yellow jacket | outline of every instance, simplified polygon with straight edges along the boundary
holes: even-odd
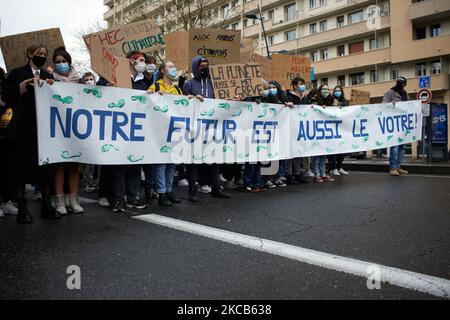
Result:
[[[149,90],[156,92],[160,92],[158,91],[164,92],[170,94],[178,95],[182,95],[182,91],[176,86],[173,83],[170,87],[166,85],[166,84],[163,79],[161,79],[157,81],[157,84],[152,84],[154,85],[150,86]]]

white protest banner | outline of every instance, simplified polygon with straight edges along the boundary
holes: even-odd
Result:
[[[197,100],[189,100],[184,96],[151,94],[141,91],[108,87],[99,87],[57,82],[51,86],[45,83],[41,86],[35,86],[37,104],[39,164],[66,162],[75,162],[95,164],[166,163],[225,163],[267,161],[309,156],[356,152],[389,147],[421,140],[422,114],[420,101],[356,106],[340,109],[336,107],[297,106],[292,109],[279,105],[222,100],[206,99],[203,103]]]

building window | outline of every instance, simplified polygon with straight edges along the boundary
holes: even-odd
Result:
[[[311,61],[313,62],[317,62],[318,60],[318,52],[316,51],[312,52],[311,53]]]
[[[323,6],[327,5],[327,0],[320,0],[320,6]]]
[[[337,56],[341,57],[344,56],[345,56],[345,45],[341,45],[337,47]]]
[[[344,16],[338,16],[336,19],[336,24],[337,28],[345,26],[344,25],[344,18],[345,20]]]
[[[441,35],[441,25],[439,24],[435,24],[430,26],[430,37],[436,37]]]
[[[238,29],[238,25],[240,24],[237,23],[235,23],[231,25],[231,29],[236,30]]]
[[[357,42],[349,44],[349,54],[354,54],[364,52],[364,41],[360,41],[358,42]]]
[[[328,49],[324,49],[320,51],[321,53],[321,60],[328,60]]]
[[[392,66],[390,69],[390,80],[397,80],[399,77],[399,66]]]
[[[248,21],[249,20],[245,19],[243,21],[243,28],[246,28],[248,25]]]
[[[223,6],[222,6],[221,10],[222,12],[222,16],[223,18],[227,18],[229,13],[229,5],[227,4]]]
[[[321,85],[328,85],[328,78],[322,78],[321,81]]]
[[[310,8],[311,9],[316,8],[317,6],[317,0],[309,0]]]
[[[415,36],[416,40],[425,39],[426,37],[426,27],[417,27],[415,31]]]
[[[311,24],[310,25],[310,32],[311,36],[312,34],[316,34],[317,32],[317,24],[315,23]]]
[[[370,79],[371,83],[374,83],[379,82],[379,78],[378,71],[376,70],[371,70],[370,75]]]
[[[274,45],[274,35],[270,35],[269,37],[268,35],[268,42],[269,46]]]
[[[374,39],[370,39],[369,46],[370,50],[378,49],[379,47],[378,38],[372,38]]]
[[[285,41],[289,41],[297,39],[296,38],[296,30],[290,30],[292,31],[288,31],[284,33],[285,37]]]
[[[232,2],[231,7],[234,8],[238,5],[238,1],[236,0]]]
[[[325,21],[321,21],[320,24],[320,31],[322,32],[327,31],[328,27],[327,29],[327,20],[323,20]]]
[[[364,78],[365,76],[364,72],[362,72],[358,73],[350,74],[350,84],[353,85],[360,85],[365,83],[365,79]]]
[[[345,75],[341,75],[339,76],[338,76],[337,80],[337,84],[342,87],[345,87],[346,83],[346,79]]]
[[[348,15],[348,24],[353,24],[361,22],[364,20],[364,14],[363,10],[349,14]]]
[[[268,20],[273,22],[274,18],[274,10],[270,10],[269,12],[268,10]]]
[[[296,7],[295,3],[293,4],[291,4],[284,6],[284,20],[287,21],[295,20],[296,19],[295,14],[296,16]]]
[[[421,63],[416,64],[415,69],[415,76],[417,77],[426,76],[427,71],[426,73],[427,68],[426,67],[426,63],[425,62]]]
[[[430,64],[430,74],[432,75],[441,74],[441,64],[440,60],[435,60],[437,61],[431,61]]]

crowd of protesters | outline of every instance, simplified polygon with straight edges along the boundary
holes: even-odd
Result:
[[[113,212],[123,212],[128,208],[139,210],[146,209],[149,203],[157,199],[159,206],[169,207],[181,203],[181,199],[174,193],[174,185],[188,188],[188,202],[199,202],[199,193],[211,194],[214,198],[231,199],[230,190],[239,189],[251,193],[265,192],[270,188],[283,188],[288,185],[333,182],[337,176],[348,175],[342,166],[345,155],[341,154],[308,158],[297,158],[281,161],[277,175],[261,177],[261,163],[231,164],[221,165],[215,164],[207,165],[189,164],[177,166],[171,163],[159,164],[98,166],[75,163],[54,164],[38,166],[36,107],[33,87],[36,79],[46,82],[51,85],[55,82],[67,82],[101,86],[116,86],[88,72],[80,76],[69,53],[62,47],[50,53],[44,45],[36,44],[29,47],[26,52],[28,63],[24,66],[11,70],[8,75],[0,69],[0,151],[0,217],[6,215],[17,215],[17,223],[28,224],[34,221],[27,205],[26,184],[34,188],[35,200],[41,200],[41,216],[45,219],[56,220],[67,214],[83,214],[84,210],[79,201],[80,182],[83,182],[85,192],[98,192],[99,206],[112,208]],[[197,57],[192,61],[193,76],[185,72],[181,76],[173,63],[167,60],[157,67],[156,59],[141,52],[128,53],[132,88],[154,94],[186,95],[191,99],[215,98],[207,58]],[[284,90],[276,80],[267,81],[264,94],[255,101],[278,104],[291,108],[297,105],[316,105],[322,107],[349,107],[342,86],[331,89],[325,84],[316,89],[308,90],[304,79],[294,78],[290,89]],[[407,97],[405,90],[406,79],[400,78],[395,86],[385,95],[385,102],[405,101]],[[391,148],[391,175],[407,174],[401,167],[404,148],[400,147]],[[245,101],[249,97],[235,97]]]

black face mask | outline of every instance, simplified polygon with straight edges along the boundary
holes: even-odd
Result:
[[[36,56],[36,55],[32,57],[32,61],[35,66],[39,68],[40,68],[45,65],[47,59],[46,57]]]
[[[200,72],[201,77],[204,79],[208,78],[210,76],[210,72],[209,67],[204,67],[206,68],[202,68],[199,70]]]

